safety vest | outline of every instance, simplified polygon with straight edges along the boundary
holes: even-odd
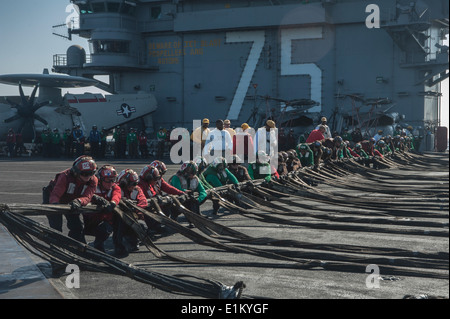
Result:
[[[126,194],[123,189],[122,192],[122,197],[127,198],[133,200],[137,200],[137,197],[139,193],[139,189],[140,188],[136,187],[130,192],[132,193]]]
[[[84,196],[87,188],[95,185],[96,181],[92,180],[92,179],[85,184],[79,181],[70,173],[70,169],[69,169],[57,174],[54,179],[50,181],[49,185],[47,187],[50,193],[54,188],[60,175],[66,175],[66,190],[59,200],[59,203],[64,204],[68,203],[77,198]]]
[[[188,179],[181,175],[177,175],[180,181],[181,185],[183,189],[188,190],[196,191],[198,187],[199,183],[199,180],[197,176],[194,176],[194,178],[188,180]]]
[[[162,190],[161,192],[161,186],[162,182],[160,178],[153,186],[152,184],[153,189],[155,190],[156,194],[161,194]]]

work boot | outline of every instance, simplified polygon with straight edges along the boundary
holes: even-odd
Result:
[[[212,213],[213,215],[217,215],[220,207],[218,203],[219,202],[213,201],[213,213]]]

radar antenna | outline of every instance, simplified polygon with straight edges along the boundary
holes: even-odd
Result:
[[[55,30],[52,34],[66,39],[70,41],[72,41],[72,30],[74,29],[69,28],[66,23],[62,23],[64,24],[59,24],[52,27],[53,29],[54,30],[58,29],[59,32],[61,32],[62,33],[58,33]],[[67,34],[63,34],[61,29],[66,29],[63,31],[67,30]]]

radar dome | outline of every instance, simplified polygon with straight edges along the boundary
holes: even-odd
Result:
[[[70,47],[69,47],[67,51],[67,66],[70,67],[83,67],[83,66],[86,62],[86,52],[84,48],[79,45],[74,45]]]

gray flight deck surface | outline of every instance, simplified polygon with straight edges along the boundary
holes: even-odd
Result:
[[[214,259],[238,263],[257,262],[265,267],[243,267],[239,265],[209,265],[185,264],[158,259],[143,246],[123,259],[128,263],[159,273],[170,275],[183,274],[218,281],[230,287],[240,280],[246,284],[242,297],[255,296],[279,299],[399,299],[407,295],[417,296],[421,295],[449,297],[448,260],[446,269],[420,269],[444,275],[444,279],[416,276],[383,276],[383,265],[380,265],[379,288],[369,289],[366,284],[370,272],[350,272],[325,270],[318,267],[311,269],[300,269],[279,267],[291,263],[281,260],[269,259],[257,256],[227,252],[214,248],[197,244],[175,232],[170,231],[154,241],[157,246],[174,255],[192,259]],[[52,279],[49,264],[33,255],[16,243],[4,227],[0,224],[0,299],[22,298],[109,299],[196,299],[198,297],[167,293],[124,276],[85,271],[80,271],[80,289],[68,289],[65,284],[67,276]],[[442,222],[442,228],[412,227],[391,225],[359,224],[354,225],[384,227],[388,229],[419,229],[424,231],[424,235],[321,229],[313,226],[326,221],[309,217],[289,216],[290,220],[308,223],[313,227],[301,227],[293,225],[262,222],[221,208],[217,216],[212,216],[212,204],[208,200],[202,207],[203,214],[216,222],[254,237],[265,237],[281,239],[290,239],[317,244],[342,244],[355,246],[397,248],[426,253],[450,252],[448,237],[427,235],[429,231],[448,231],[448,202],[442,211],[443,217],[432,221]],[[10,204],[15,203],[42,204],[41,190],[55,174],[71,166],[72,160],[22,159],[1,158],[0,203]],[[138,172],[149,162],[142,160],[118,160],[114,161],[98,161],[98,165],[109,163],[115,165],[118,171],[129,167]],[[334,216],[346,215],[333,212],[334,207],[305,198],[302,202],[316,205]],[[415,175],[448,177],[448,164],[439,172],[413,171]],[[397,169],[388,170],[404,176],[402,183],[416,185],[422,181],[407,179],[410,172]],[[339,191],[355,196],[359,192],[370,201],[376,201],[376,197],[370,197],[371,189],[364,192],[339,188]],[[175,173],[180,165],[169,165],[167,179]],[[333,253],[337,256],[340,252],[298,249],[303,252]],[[354,180],[355,185],[364,181],[359,176],[349,176],[346,181]],[[448,153],[427,155],[448,161]],[[106,252],[112,254],[113,250],[111,239],[107,239]],[[47,225],[47,217],[39,216],[32,218]],[[257,246],[263,249],[291,249],[287,247]],[[322,184],[318,188],[325,191],[333,191],[332,187]],[[189,225],[181,215],[178,221],[185,226]],[[360,252],[356,257],[364,257],[364,252]],[[94,239],[88,236],[86,240],[90,243]]]

